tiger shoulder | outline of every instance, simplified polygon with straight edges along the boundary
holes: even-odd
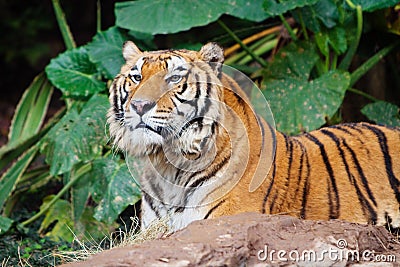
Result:
[[[277,131],[268,123],[255,113],[245,93],[235,80],[222,71],[223,51],[216,43],[205,44],[199,51],[181,50],[140,51],[133,42],[126,42],[123,48],[124,64],[109,89],[110,108],[108,114],[109,129],[114,145],[123,151],[141,161],[144,167],[139,178],[142,192],[142,226],[147,228],[153,220],[167,218],[171,231],[187,226],[191,221],[250,211],[272,214],[287,214],[306,219],[341,219],[354,222],[400,227],[399,203],[400,199],[400,129],[363,123],[343,124],[324,128],[297,136],[287,136]]]

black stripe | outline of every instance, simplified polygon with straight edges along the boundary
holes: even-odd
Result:
[[[287,201],[288,202],[292,200],[287,200],[287,195],[289,190],[290,178],[291,175],[290,174],[292,166],[293,160],[293,143],[291,139],[288,139],[289,144],[288,146],[288,150],[285,152],[288,153],[288,157],[289,163],[288,162],[287,174],[285,184],[285,196],[283,197],[283,201]]]
[[[377,217],[376,212],[362,193],[354,176],[351,172],[343,150],[340,145],[341,141],[335,134],[325,129],[324,128],[321,132],[332,139],[335,143],[339,152],[341,158],[346,170],[350,184],[354,185],[359,201],[361,204],[363,209],[367,208],[369,213],[369,217],[375,222]],[[349,150],[353,157],[353,162],[356,166],[368,195],[376,207],[376,202],[369,187],[366,179],[355,155],[353,150],[346,144],[345,145],[345,140],[342,140],[343,145]],[[365,215],[365,210],[364,213]]]
[[[182,86],[182,87],[181,91],[177,92],[178,93],[181,95],[187,90],[188,86],[186,82],[184,82]]]
[[[113,93],[114,91],[114,99],[113,97],[114,105],[114,112],[115,114],[119,114],[121,109],[121,107],[118,107],[118,96],[117,87],[117,83],[115,83],[117,82],[113,83],[112,88]]]
[[[187,187],[195,189],[202,184],[212,177],[214,177],[217,172],[229,161],[230,157],[231,156],[226,156],[228,157],[225,157],[217,164],[213,168],[208,174],[195,180],[192,184],[188,185],[192,178],[198,174],[199,173],[195,173],[189,176],[185,184],[185,187]]]
[[[273,170],[271,178],[271,181],[263,200],[262,207],[262,213],[264,214],[266,211],[266,203],[268,199],[271,192],[272,187],[274,183],[276,170],[276,161],[274,160],[273,166]]]
[[[338,192],[336,183],[332,167],[331,165],[324,146],[316,137],[311,134],[305,132],[304,136],[313,142],[319,147],[323,161],[328,172],[329,177],[328,186],[328,190],[329,208],[330,212],[329,217],[331,219],[335,219],[339,217],[340,211],[339,193]],[[333,189],[334,196],[332,196],[332,191]]]
[[[278,196],[278,192],[275,192],[274,196],[272,198],[271,204],[269,210],[269,214],[272,214],[273,213],[273,209],[275,205],[277,196]]]
[[[158,209],[156,209],[153,202],[153,198],[145,192],[142,191],[142,195],[143,195],[145,200],[149,205],[151,209],[156,215],[157,218],[160,218],[161,217],[159,212]]]
[[[297,174],[298,180],[298,187],[296,188],[295,195],[295,199],[297,199],[298,191],[299,191],[302,178],[303,168],[304,156],[306,152],[304,147],[303,143],[296,139],[297,138],[292,138],[292,141],[297,144],[300,148],[301,152],[299,165],[298,176]]]
[[[306,219],[306,212],[307,198],[309,194],[309,185],[310,169],[311,168],[310,165],[307,151],[305,154],[306,158],[307,174],[305,180],[304,187],[303,185],[302,203],[300,213],[300,218]]]
[[[378,138],[382,154],[384,158],[384,160],[386,171],[391,187],[394,192],[396,196],[397,201],[400,203],[400,196],[399,187],[400,183],[399,181],[394,174],[392,165],[392,161],[391,157],[389,153],[389,150],[385,133],[376,127],[375,127],[371,125],[367,125],[365,124],[364,126],[374,133],[377,137]]]
[[[196,99],[199,98],[201,91],[201,82],[199,82],[199,76],[196,72],[195,76],[196,84],[196,92],[195,97]]]
[[[357,170],[359,174],[364,187],[369,197],[376,207],[377,203],[376,200],[370,188],[369,187],[368,181],[364,173],[363,169],[362,169],[358,160],[356,154],[347,143],[344,139],[343,142],[343,144],[346,149],[348,149],[352,157],[353,161],[356,166]]]
[[[209,210],[205,216],[204,219],[208,219],[208,218],[212,213],[213,212],[222,204],[226,201],[224,200],[226,199],[222,200],[216,204],[216,205]]]

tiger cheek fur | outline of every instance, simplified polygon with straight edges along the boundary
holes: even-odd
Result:
[[[110,108],[108,114],[110,133],[115,146],[143,161],[145,168],[140,179],[142,190],[142,226],[147,227],[153,220],[167,218],[172,231],[177,230],[196,220],[249,211],[255,211],[271,214],[288,214],[307,219],[342,219],[353,222],[383,225],[389,222],[392,227],[400,227],[399,203],[400,199],[400,129],[361,123],[344,124],[324,128],[301,135],[290,137],[276,131],[267,123],[255,115],[244,92],[233,79],[221,72],[224,51],[214,43],[205,44],[199,52],[184,50],[169,50],[142,52],[131,41],[124,44],[123,53],[126,62],[110,87]],[[256,178],[263,182],[252,190],[252,182]]]

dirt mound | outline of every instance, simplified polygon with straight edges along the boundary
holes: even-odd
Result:
[[[194,222],[184,229],[162,239],[148,241],[138,245],[112,249],[92,257],[85,262],[65,264],[64,267],[103,266],[225,266],[400,266],[400,245],[384,227],[377,227],[369,225],[362,225],[335,220],[331,221],[320,221],[302,220],[288,216],[272,216],[253,213],[244,214]]]

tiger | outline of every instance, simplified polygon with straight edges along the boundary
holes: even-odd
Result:
[[[141,226],[146,229],[153,221],[166,218],[171,231],[178,231],[194,221],[247,212],[258,212],[266,214],[285,214],[304,219],[319,220],[337,219],[364,224],[384,225],[396,228],[400,227],[400,129],[363,122],[339,124],[292,136],[280,132],[254,111],[247,95],[234,79],[220,70],[224,60],[224,51],[217,43],[207,43],[197,51],[183,49],[150,51],[141,51],[131,40],[123,44],[122,53],[125,62],[109,88],[110,107],[106,117],[113,145],[141,163],[143,167],[139,181],[142,193],[141,206]]]

